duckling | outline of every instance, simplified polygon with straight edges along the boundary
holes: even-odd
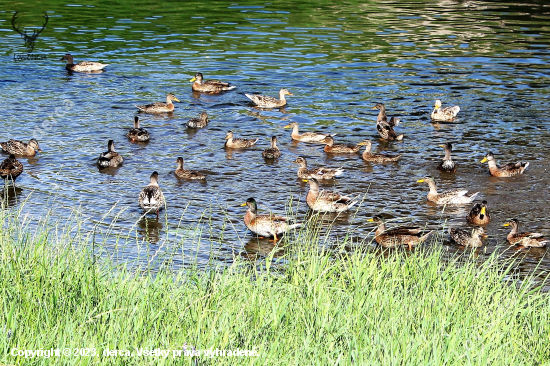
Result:
[[[287,104],[285,97],[285,95],[294,95],[287,90],[283,88],[284,89],[280,89],[279,94],[280,100],[273,97],[268,96],[260,95],[245,94],[245,96],[254,102],[258,107],[265,108],[272,108],[281,107]]]
[[[523,162],[519,161],[515,163],[509,163],[505,165],[499,167],[497,165],[492,152],[490,152],[480,161],[481,163],[488,162],[489,169],[491,176],[502,177],[512,177],[517,175],[522,174],[529,165],[529,162]]]
[[[485,225],[489,223],[491,219],[491,216],[488,211],[487,206],[487,201],[483,200],[481,204],[477,203],[475,204],[469,213],[466,218],[468,223],[478,225]]]
[[[10,139],[9,141],[0,143],[0,147],[7,153],[22,156],[34,156],[38,150],[38,152],[42,152],[36,139],[33,138],[27,143],[17,140]]]
[[[471,203],[480,192],[477,192],[469,196],[465,196],[468,190],[448,190],[438,193],[434,178],[430,176],[426,176],[426,177],[417,181],[418,183],[425,182],[429,184],[430,190],[427,196],[428,200],[437,204],[444,205],[444,204],[451,205],[458,204]]]
[[[206,177],[205,175],[193,170],[188,170],[183,168],[183,159],[182,157],[178,157],[176,161],[178,167],[175,171],[175,175],[179,178],[186,179],[205,179]]]
[[[453,241],[457,244],[462,246],[469,247],[477,248],[482,246],[483,244],[481,237],[485,236],[483,227],[476,227],[473,229],[469,229],[449,228],[449,233]]]
[[[379,134],[383,139],[391,141],[396,140],[401,141],[405,134],[397,135],[392,127],[399,125],[400,119],[392,116],[388,122],[385,107],[383,103],[378,103],[371,109],[378,109],[379,113],[377,117],[377,130]]]
[[[360,150],[361,146],[360,144],[353,146],[355,145],[334,144],[334,140],[332,136],[326,136],[321,142],[325,143],[324,151],[328,153],[356,153]]]
[[[193,118],[189,120],[186,124],[188,128],[205,128],[209,121],[208,116],[206,111],[203,111],[200,116],[199,118]]]
[[[448,107],[442,108],[442,104],[441,100],[436,100],[434,109],[431,114],[431,119],[435,121],[452,121],[456,116],[460,110],[459,106]]]
[[[150,183],[145,187],[141,191],[139,195],[138,201],[140,206],[145,213],[149,213],[156,212],[157,218],[158,220],[159,216],[159,211],[164,207],[165,203],[165,199],[163,194],[158,184],[158,174],[155,170],[150,177]]]
[[[145,129],[140,127],[139,121],[139,117],[135,115],[134,122],[134,128],[129,130],[129,131],[126,135],[130,140],[135,141],[145,142],[150,140],[150,136],[147,130]]]
[[[324,212],[341,212],[349,210],[353,206],[358,203],[358,199],[347,196],[345,196],[337,192],[325,190],[319,191],[319,187],[317,179],[311,178],[303,181],[309,183],[310,189],[306,197],[306,201],[308,205],[313,211]]]
[[[297,122],[291,122],[283,128],[292,128],[291,136],[293,140],[305,142],[317,143],[322,142],[328,136],[334,136],[337,134],[331,134],[312,132],[306,132],[300,135],[299,132],[299,126]]]
[[[343,174],[344,171],[343,168],[331,169],[324,167],[320,167],[312,169],[307,169],[307,160],[299,155],[293,163],[299,164],[301,166],[298,168],[297,175],[298,177],[305,180],[313,178],[320,180],[325,179],[332,179]]]
[[[377,223],[378,226],[375,232],[375,241],[380,245],[387,248],[395,248],[403,245],[407,245],[410,251],[412,247],[424,242],[433,231],[426,232],[426,230],[420,227],[400,227],[387,230],[385,224],[385,220],[381,215],[377,215],[366,221]]]
[[[437,169],[444,172],[456,172],[457,166],[457,164],[452,160],[451,155],[452,149],[452,145],[449,141],[444,144],[439,146],[444,148],[445,152],[445,155],[443,159],[438,165]]]
[[[174,94],[170,93],[166,97],[166,103],[158,102],[153,103],[145,105],[135,105],[141,112],[150,113],[161,113],[172,112],[174,109],[174,105],[172,101],[180,102],[179,98],[176,98]]]
[[[511,226],[511,230],[507,237],[508,242],[512,245],[519,245],[525,247],[545,247],[549,241],[544,239],[544,237],[541,233],[523,232],[518,232],[519,227],[519,223],[517,219],[512,219],[502,226]]]
[[[363,160],[370,162],[376,163],[395,162],[400,159],[401,155],[381,154],[375,154],[371,153],[372,145],[371,140],[365,140],[357,145],[365,146],[365,150],[362,155]]]
[[[123,162],[123,157],[115,151],[114,142],[113,140],[108,140],[108,151],[101,154],[100,155],[97,161],[98,167],[103,168],[112,167],[116,167],[120,166]]]
[[[248,198],[246,202],[240,206],[248,206],[248,209],[244,217],[244,222],[247,228],[256,235],[263,237],[274,237],[274,241],[278,240],[277,235],[281,235],[288,231],[301,226],[301,223],[294,223],[287,217],[270,214],[266,215],[257,215],[257,204],[254,198]]]
[[[277,138],[278,137],[274,136],[271,139],[271,147],[267,149],[266,149],[262,152],[262,156],[266,159],[276,159],[280,157],[281,153],[278,147],[277,146]]]
[[[254,139],[250,139],[236,138],[233,137],[233,133],[232,131],[228,131],[225,138],[226,142],[225,143],[225,147],[237,149],[238,148],[245,148],[254,146],[258,140],[258,138]]]
[[[236,86],[233,86],[228,83],[215,80],[203,80],[203,76],[201,72],[197,72],[194,77],[189,82],[193,82],[192,87],[193,91],[209,93],[219,93],[219,92],[231,90],[236,88]]]
[[[17,160],[14,154],[10,154],[10,156],[3,161],[0,165],[0,177],[5,180],[12,180],[14,185],[16,178],[22,174],[23,170],[23,164]]]
[[[66,64],[65,68],[70,71],[83,72],[89,72],[100,71],[110,64],[104,64],[97,62],[91,62],[85,61],[74,64],[73,57],[72,55],[68,53],[60,59],[61,61],[65,60]]]

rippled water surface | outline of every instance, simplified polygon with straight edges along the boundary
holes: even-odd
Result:
[[[54,1],[35,4],[5,1],[0,12],[0,70],[1,140],[37,137],[44,152],[31,159],[22,159],[25,169],[7,203],[36,219],[48,211],[53,219],[63,221],[78,209],[84,229],[129,238],[117,242],[112,235],[107,243],[117,258],[150,260],[151,256],[170,257],[178,264],[190,257],[205,265],[213,250],[220,261],[230,263],[234,255],[265,255],[273,245],[250,235],[241,220],[245,210],[239,205],[251,196],[256,197],[261,211],[284,212],[293,196],[292,206],[300,220],[306,214],[306,184],[297,179],[293,160],[299,155],[307,157],[310,165],[344,166],[347,172],[331,185],[341,192],[366,194],[358,211],[337,218],[332,232],[335,238],[353,228],[354,241],[365,240],[374,227],[365,220],[380,212],[397,223],[424,224],[435,229],[444,224],[463,227],[470,205],[443,209],[426,203],[427,185],[415,182],[427,173],[434,176],[440,189],[463,188],[481,192],[493,215],[486,249],[479,252],[484,256],[505,245],[505,219],[518,217],[524,230],[548,232],[550,218],[548,179],[550,165],[548,118],[550,42],[550,6],[541,1],[530,3],[480,1],[334,2],[192,2],[180,3],[90,1],[77,3]],[[401,162],[381,165],[362,162],[359,156],[327,156],[319,145],[292,142],[285,124],[296,120],[302,129],[337,133],[336,142],[355,143],[370,137],[374,149],[403,155]],[[130,143],[125,136],[138,110],[133,105],[163,100],[169,91],[181,99],[172,115],[140,115],[142,124],[153,136],[148,144]],[[169,205],[160,220],[142,217],[136,197],[155,169]],[[13,11],[19,11],[21,24],[29,29],[42,23],[45,11],[50,21],[36,42],[34,53],[46,54],[46,60],[14,62],[13,54],[25,52],[23,39],[10,28]],[[390,115],[400,116],[402,124],[395,129],[405,134],[404,142],[382,142],[376,132],[375,102],[384,102]],[[531,163],[524,176],[506,179],[491,178],[486,165],[478,163],[491,150],[501,163],[522,159]],[[284,86],[293,93],[286,108],[265,111],[253,108],[243,93],[275,94]],[[237,85],[237,89],[220,95],[193,94],[189,80],[196,72]],[[103,74],[67,74],[59,57],[71,51],[76,61],[98,61],[111,64]],[[94,163],[111,138],[125,160],[122,168],[99,172]],[[460,118],[452,123],[432,123],[429,117],[435,99],[461,106]],[[233,152],[223,149],[224,135],[230,129],[240,136],[261,138],[255,149]],[[444,152],[438,145],[451,140],[459,167],[455,175],[439,174],[436,167]],[[173,173],[177,156],[183,156],[186,167],[208,174],[206,182],[177,181]],[[550,269],[545,249],[509,252],[525,257],[520,267],[531,269],[542,259],[542,270]],[[260,154],[274,134],[284,155],[275,162],[265,162]],[[185,121],[207,110],[211,121],[207,128],[194,131],[184,128]]]

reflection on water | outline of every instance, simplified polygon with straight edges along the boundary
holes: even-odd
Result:
[[[3,102],[2,140],[38,138],[45,152],[21,161],[26,166],[13,196],[8,193],[8,206],[32,196],[22,210],[37,213],[52,211],[52,219],[64,220],[71,207],[81,207],[89,219],[82,229],[92,229],[92,223],[115,218],[107,214],[115,204],[125,209],[109,229],[129,238],[137,235],[169,252],[183,251],[182,259],[191,254],[205,266],[214,247],[221,263],[232,263],[234,253],[269,253],[268,248],[251,250],[238,203],[255,196],[262,212],[285,212],[293,196],[292,208],[298,222],[310,218],[305,200],[308,188],[296,175],[297,166],[291,162],[300,154],[313,166],[345,167],[344,176],[322,184],[324,188],[365,197],[353,212],[334,217],[327,214],[311,224],[323,235],[332,225],[331,239],[351,235],[357,243],[370,243],[373,227],[365,221],[377,213],[395,218],[394,223],[425,225],[431,230],[451,226],[466,227],[465,217],[471,206],[443,207],[426,202],[427,187],[415,181],[428,174],[435,177],[439,190],[464,188],[487,200],[494,219],[487,227],[489,237],[484,254],[506,249],[503,256],[513,255],[505,243],[507,230],[500,225],[512,217],[518,218],[524,231],[547,231],[550,214],[548,183],[550,134],[546,121],[550,80],[547,72],[550,59],[550,9],[547,4],[485,1],[453,2],[390,1],[337,3],[324,0],[299,2],[282,10],[280,4],[252,1],[244,5],[194,1],[169,4],[122,0],[116,7],[94,0],[88,2],[92,7],[70,7],[55,0],[40,5],[7,1],[0,16],[1,46],[0,97]],[[322,144],[306,144],[290,140],[290,131],[282,129],[290,121],[299,122],[301,131],[324,131],[336,134],[336,142],[355,144],[369,137],[373,150],[402,155],[400,162],[388,164],[365,163],[358,155],[325,155]],[[21,37],[10,29],[9,17],[14,10],[27,13],[48,11],[51,22],[37,41],[35,51],[49,55],[46,60],[14,62],[11,54],[22,52]],[[142,218],[136,198],[154,170],[160,173],[159,183],[168,201],[163,222]],[[180,99],[173,113],[156,115],[139,113],[141,126],[148,130],[152,139],[146,144],[129,142],[125,135],[138,111],[133,105],[161,101],[170,91]],[[398,132],[406,135],[402,142],[381,141],[376,130],[376,113],[371,108],[377,102],[385,102],[390,114],[401,118]],[[531,163],[523,176],[506,179],[492,178],[481,158],[491,150],[501,164],[522,159]],[[237,85],[237,89],[221,94],[209,95],[192,92],[189,80],[196,72]],[[256,93],[275,96],[280,88],[287,88],[295,94],[284,108],[267,110],[255,108],[243,93]],[[92,74],[67,73],[58,57],[68,51],[79,61],[97,61],[110,64],[104,73]],[[125,163],[117,170],[98,170],[95,161],[111,138]],[[447,105],[459,105],[461,110],[456,121],[432,123],[429,116],[437,98]],[[207,174],[206,183],[178,181],[173,173],[177,156],[182,156],[187,167]],[[455,174],[441,174],[436,167],[443,155],[440,143],[452,142],[458,169]],[[243,150],[224,149],[224,136],[229,129],[242,138],[261,137],[255,147]],[[550,270],[546,250],[522,251],[521,270],[533,269],[542,258],[541,270]],[[260,153],[276,135],[282,155],[277,161],[265,162]],[[184,122],[206,110],[212,122],[200,130],[185,129]],[[204,225],[208,228],[183,237],[178,230],[183,227],[193,230]],[[139,256],[130,246],[123,249],[123,259]],[[451,252],[463,250],[445,246]]]
[[[19,187],[15,186],[11,184],[5,184],[0,193],[0,198],[1,202],[0,207],[4,208],[13,207],[20,203],[21,199],[23,196],[23,189]]]

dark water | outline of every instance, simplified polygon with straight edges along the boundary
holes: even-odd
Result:
[[[306,185],[295,177],[297,166],[291,163],[298,154],[307,157],[310,165],[344,166],[347,172],[333,184],[341,192],[366,194],[358,211],[337,218],[332,231],[335,239],[352,229],[354,240],[364,240],[374,227],[365,220],[378,212],[394,218],[396,223],[423,224],[435,229],[445,224],[464,227],[469,205],[443,209],[426,203],[427,185],[415,183],[422,175],[434,175],[440,189],[467,188],[487,199],[494,220],[488,227],[489,241],[481,256],[505,246],[505,219],[519,218],[523,230],[542,231],[549,230],[548,175],[550,167],[548,117],[550,42],[550,6],[542,2],[527,3],[482,1],[340,2],[193,2],[179,3],[90,1],[82,4],[55,2],[33,4],[4,1],[0,13],[0,70],[1,140],[38,138],[44,153],[23,161],[26,169],[8,203],[36,221],[48,211],[52,220],[80,219],[83,232],[96,232],[96,240],[106,240],[113,259],[138,259],[143,262],[167,258],[178,264],[194,259],[205,265],[213,251],[218,261],[230,263],[237,254],[253,258],[269,253],[273,244],[253,238],[243,225],[241,204],[250,196],[257,197],[261,211],[285,212],[291,196],[299,220],[304,217]],[[296,120],[302,129],[337,133],[337,142],[356,143],[370,137],[374,149],[404,154],[400,163],[380,165],[365,163],[357,156],[327,156],[320,145],[293,143],[283,125]],[[124,136],[137,110],[133,105],[163,100],[170,91],[181,100],[172,116],[141,115],[142,125],[153,135],[149,144],[132,144]],[[156,169],[169,206],[162,219],[142,218],[136,197]],[[17,9],[22,26],[40,26],[46,10],[50,18],[46,30],[38,37],[34,53],[46,54],[46,60],[15,62],[12,54],[25,52],[22,38],[11,29],[10,18]],[[376,112],[370,108],[377,102],[385,102],[389,115],[402,117],[398,132],[406,134],[403,142],[386,143],[376,138]],[[478,162],[491,150],[501,163],[523,159],[531,163],[523,176],[504,180],[489,176],[487,166]],[[243,93],[275,94],[284,86],[294,93],[283,110],[262,111],[252,108]],[[236,90],[220,95],[192,94],[189,80],[196,72],[238,85]],[[69,51],[76,59],[109,63],[106,73],[68,75],[59,59]],[[125,160],[122,168],[99,172],[94,162],[112,138]],[[460,118],[452,123],[431,123],[429,116],[435,99],[461,107]],[[261,137],[255,149],[231,152],[222,149],[227,129],[239,136]],[[451,140],[459,167],[456,175],[442,175],[435,169],[444,152],[438,145]],[[207,183],[178,181],[173,174],[177,156],[183,156],[186,167],[208,174]],[[546,249],[526,252],[508,251],[504,255],[524,255],[520,268],[529,271],[542,260],[541,270],[550,270]],[[272,135],[278,136],[283,155],[277,162],[266,163],[260,155]],[[206,129],[187,131],[183,123],[206,110],[212,121]]]

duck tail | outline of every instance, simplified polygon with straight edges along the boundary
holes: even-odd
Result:
[[[526,167],[528,167],[530,163],[528,162],[522,162],[521,164],[523,168],[521,172],[522,174],[524,170],[528,168]]]
[[[404,136],[404,134],[401,134],[397,136],[396,139],[398,141],[402,141]]]
[[[480,192],[477,192],[469,196],[470,200],[470,202],[473,202],[477,196]]]
[[[337,176],[339,176],[343,174],[344,173],[344,169],[342,168],[337,168],[335,171],[334,175]]]
[[[433,230],[430,230],[429,232],[420,237],[420,241],[425,241],[433,232]]]
[[[227,87],[226,86],[225,90],[231,90],[236,89],[236,86],[232,85]]]

